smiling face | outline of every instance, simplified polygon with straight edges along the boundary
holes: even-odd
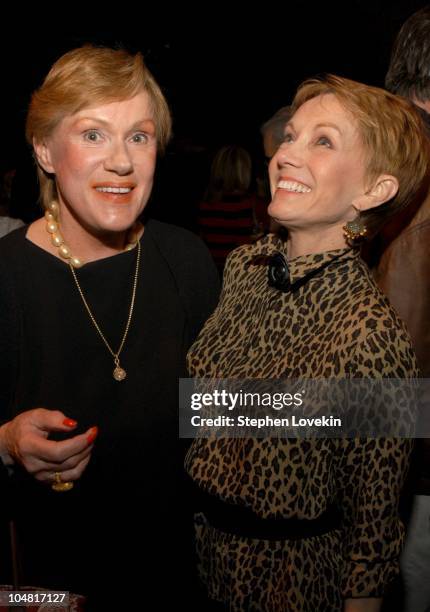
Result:
[[[131,227],[146,205],[152,189],[157,150],[154,121],[148,94],[144,90],[131,98],[87,108],[64,118],[54,130],[50,137],[42,143],[35,143],[35,150],[39,162],[45,171],[55,175],[60,209],[60,220],[61,228],[68,240],[73,240],[74,235],[86,233],[96,236],[124,232]]]
[[[333,94],[327,94],[310,99],[300,106],[286,126],[284,141],[272,159],[269,168],[272,199],[268,212],[276,221],[293,231],[316,231],[320,238],[325,235],[337,244],[338,248],[345,246],[342,228],[345,223],[355,218],[366,193],[365,151],[354,119],[343,107]]]

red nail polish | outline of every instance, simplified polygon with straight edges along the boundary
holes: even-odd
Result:
[[[77,421],[74,420],[69,418],[65,418],[63,421],[63,425],[64,425],[71,428],[76,426],[77,425]]]
[[[90,445],[96,438],[98,434],[98,427],[96,426],[94,426],[90,431],[89,435],[87,436],[87,440]]]

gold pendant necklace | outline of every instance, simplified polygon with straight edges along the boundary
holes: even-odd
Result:
[[[54,475],[54,481],[51,485],[51,487],[54,491],[59,492],[66,492],[70,490],[74,487],[74,483],[72,481],[68,481],[64,482],[61,479],[61,473],[59,472],[55,472]]]
[[[134,276],[130,306],[126,324],[120,345],[116,352],[112,348],[100,328],[88,304],[78,280],[75,269],[82,266],[83,262],[79,258],[72,255],[70,249],[65,243],[59,231],[58,216],[59,208],[57,202],[52,202],[49,206],[49,210],[44,214],[47,222],[46,229],[51,235],[51,241],[53,245],[57,247],[62,258],[66,259],[69,266],[75,283],[83,303],[92,322],[103,342],[112,356],[114,360],[115,367],[113,371],[113,378],[119,382],[125,379],[127,375],[126,371],[121,367],[119,357],[123,349],[128,333],[133,314],[139,271],[141,251],[140,242],[135,233],[126,246],[125,250],[130,250],[137,246],[136,266]]]

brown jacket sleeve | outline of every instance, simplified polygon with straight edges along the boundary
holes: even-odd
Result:
[[[430,193],[419,210],[414,220],[385,250],[374,273],[376,282],[389,299],[391,303],[405,323],[411,337],[423,378],[430,378]],[[412,479],[415,493],[430,495],[430,439],[418,439],[414,458]],[[422,417],[424,421],[423,428],[430,429],[430,393],[426,392],[422,398]]]
[[[382,256],[375,273],[375,278],[380,288],[387,296],[391,303],[405,323],[410,334],[418,360],[419,366],[423,376],[430,377],[430,219],[418,225],[409,228],[394,241],[389,246]]]

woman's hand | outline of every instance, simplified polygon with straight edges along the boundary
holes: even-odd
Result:
[[[381,598],[356,598],[345,600],[344,608],[344,612],[379,612],[381,608],[382,602]]]
[[[38,408],[21,413],[0,427],[0,454],[4,463],[11,466],[16,462],[20,464],[39,481],[52,483],[55,472],[60,472],[62,482],[78,480],[88,464],[93,446],[93,442],[97,435],[97,427],[92,427],[86,432],[61,441],[48,440],[49,434],[53,432],[70,432],[76,427],[77,423],[71,419],[66,418],[62,412],[49,410],[42,408]]]

